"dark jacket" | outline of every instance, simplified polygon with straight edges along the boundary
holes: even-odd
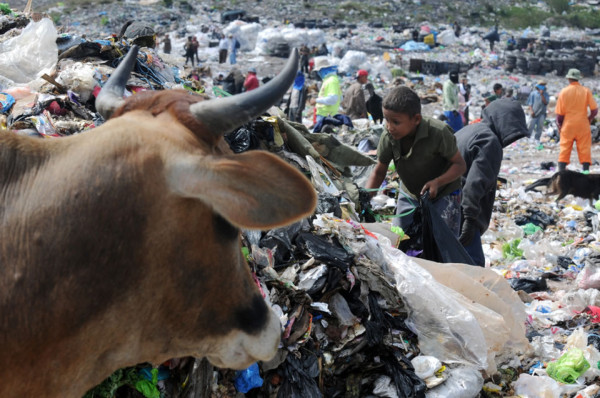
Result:
[[[467,164],[467,171],[463,178],[463,193],[462,204],[463,218],[474,218],[481,234],[487,230],[491,217],[495,198],[497,179],[503,156],[503,148],[519,139],[527,136],[527,128],[524,112],[519,102],[508,99],[500,99],[493,102],[482,111],[482,122],[469,125],[461,129],[455,134],[459,151]]]

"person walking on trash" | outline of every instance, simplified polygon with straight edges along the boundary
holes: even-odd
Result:
[[[218,49],[219,47],[219,64],[224,64],[227,60],[227,56],[228,52],[229,42],[225,35],[221,35],[221,40],[220,38]]]
[[[449,78],[443,83],[443,98],[442,103],[444,116],[446,117],[446,122],[455,132],[459,130],[463,127],[463,123],[462,118],[459,112],[459,90],[458,86],[459,80],[458,75],[458,71],[451,71],[448,76]]]
[[[166,54],[170,54],[172,49],[172,46],[170,38],[168,34],[165,34],[163,41],[163,52]]]
[[[191,62],[192,67],[194,67],[195,48],[193,43],[192,36],[188,36],[188,38],[184,46],[185,54],[185,62],[184,64],[186,67],[189,59]]]
[[[249,69],[248,67],[247,75],[243,84],[243,87],[245,91],[250,91],[255,89],[259,87],[259,81],[257,77],[257,73],[255,68],[254,67],[250,67]]]
[[[331,65],[327,58],[322,58],[317,61],[315,68],[323,81],[316,100],[316,125],[324,118],[328,116],[333,116],[339,113],[340,104],[342,99],[340,80],[337,74],[337,65]]]
[[[579,160],[585,173],[589,173],[589,169],[591,162],[591,146],[592,142],[590,125],[598,113],[598,107],[590,90],[579,83],[582,78],[581,72],[577,69],[570,69],[565,77],[569,80],[569,85],[562,89],[558,97],[555,112],[560,138],[560,151],[558,161],[559,170],[565,170],[570,160],[573,142],[577,142],[577,152]],[[588,116],[588,108],[591,110]]]
[[[459,239],[468,253],[477,265],[485,266],[485,259],[481,243],[481,236],[488,228],[492,214],[496,191],[497,179],[503,157],[503,148],[520,139],[527,136],[527,127],[525,119],[525,114],[519,102],[506,98],[494,101],[482,111],[482,122],[465,126],[455,134],[459,150],[466,163],[466,171],[463,176],[462,215],[461,233]]]
[[[546,114],[549,100],[549,96],[546,90],[546,81],[539,81],[529,95],[527,102],[531,118],[528,128],[528,133],[530,140],[535,140],[537,144],[539,144]]]
[[[345,114],[352,119],[367,118],[367,109],[364,90],[363,87],[368,81],[368,71],[361,69],[356,73],[356,81],[348,87],[348,89],[344,92],[343,99],[341,103],[342,109]]]
[[[380,187],[387,173],[389,163],[393,160],[401,182],[400,192],[395,213],[399,215],[412,210],[419,201],[419,197],[428,191],[434,206],[438,211],[450,229],[458,238],[460,225],[461,187],[461,176],[466,172],[466,165],[458,149],[454,133],[450,127],[442,121],[422,116],[420,98],[414,91],[405,86],[398,86],[391,89],[382,102],[385,121],[384,131],[380,139],[377,151],[378,161],[364,188],[375,189]],[[407,230],[413,222],[413,214],[394,218],[393,224]]]
[[[237,61],[236,57],[237,51],[240,47],[240,44],[238,40],[231,34],[230,33],[228,40],[228,47],[230,63],[232,65],[236,65]]]

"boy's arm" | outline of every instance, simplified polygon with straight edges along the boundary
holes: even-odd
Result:
[[[438,177],[432,180],[427,182],[423,187],[420,194],[423,195],[428,189],[431,198],[434,199],[437,195],[440,186],[443,186],[455,180],[461,176],[466,172],[466,164],[463,158],[458,150],[456,152],[450,160],[451,164],[447,171]]]
[[[388,164],[380,162],[379,159],[369,178],[365,186],[366,189],[375,189],[380,187],[387,173],[389,162]]]

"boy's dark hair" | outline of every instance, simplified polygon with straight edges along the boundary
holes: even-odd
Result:
[[[503,86],[499,83],[495,83],[493,86],[493,91],[496,91],[503,88]]]
[[[390,90],[383,100],[382,104],[383,108],[394,112],[404,113],[411,117],[421,114],[421,102],[419,96],[412,90],[406,86],[396,86]]]

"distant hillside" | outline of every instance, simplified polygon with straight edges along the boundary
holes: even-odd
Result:
[[[544,24],[556,26],[569,26],[581,28],[600,28],[600,14],[596,0],[573,2],[568,0],[526,1],[502,0],[464,0],[451,2],[439,0],[384,0],[354,1],[319,0],[264,0],[252,1],[230,0],[208,0],[204,1],[184,0],[155,0],[123,1],[101,0],[68,0],[61,2],[50,0],[33,0],[33,10],[39,12],[53,8],[59,12],[71,12],[81,7],[89,9],[101,9],[109,4],[138,5],[148,5],[153,2],[157,6],[186,10],[191,6],[197,12],[204,10],[222,11],[237,9],[246,10],[248,14],[264,18],[297,21],[309,20],[329,26],[338,23],[368,23],[378,26],[412,26],[424,21],[450,24],[455,21],[466,26],[490,26],[497,22],[504,28],[522,28]],[[9,6],[22,10],[25,6],[27,0],[8,0]],[[57,3],[65,6],[56,8]]]

